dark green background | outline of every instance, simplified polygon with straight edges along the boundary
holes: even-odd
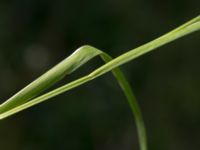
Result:
[[[196,0],[171,0],[167,1],[151,0],[70,0],[0,0],[0,87],[1,103],[44,72],[66,57],[76,49],[85,44],[89,44],[105,51],[115,57],[125,52],[149,41],[167,32],[199,14],[200,1]],[[107,74],[93,81],[44,103],[22,112],[8,119],[0,121],[0,150],[129,150],[138,149],[138,143],[134,120],[125,98],[111,74]],[[197,150],[200,146],[200,73],[199,67],[200,61],[200,37],[198,32],[160,48],[156,51],[146,55],[127,64],[122,67],[136,94],[144,116],[148,133],[148,139],[150,150]],[[103,63],[99,59],[95,59],[57,85],[61,85],[90,72]]]

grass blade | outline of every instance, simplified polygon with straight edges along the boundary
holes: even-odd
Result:
[[[200,16],[199,16],[188,22],[166,34],[150,42],[139,47],[129,51],[112,60],[111,60],[110,56],[95,48],[90,46],[85,46],[80,48],[80,50],[86,49],[84,53],[77,51],[70,57],[60,64],[55,67],[40,78],[28,86],[13,97],[4,103],[0,107],[0,119],[2,119],[12,115],[18,112],[33,106],[58,95],[62,93],[72,89],[83,84],[100,76],[110,71],[112,71],[119,83],[126,96],[131,107],[131,109],[135,117],[138,131],[141,150],[147,150],[146,134],[144,124],[139,107],[129,85],[121,71],[117,67],[122,65],[157,48],[184,36],[196,31],[200,30]],[[67,74],[71,73],[89,60],[97,55],[101,56],[103,60],[107,62],[106,64],[100,67],[88,75],[85,76],[65,85],[58,88],[41,96],[35,97],[50,86],[54,84],[59,80],[63,78]],[[37,86],[40,86],[39,90],[36,90]],[[65,62],[67,66],[67,70],[65,67]],[[56,74],[56,72],[57,71],[60,73]],[[49,76],[52,78],[48,79],[48,77]],[[88,55],[88,51],[90,52]]]
[[[29,95],[29,97],[33,95],[32,93],[34,93],[34,95],[38,94],[46,88],[53,84],[57,81],[64,77],[64,74],[68,74],[73,72],[74,71],[83,64],[87,62],[88,60],[93,58],[95,56],[100,55],[101,57],[106,63],[112,60],[112,58],[107,54],[93,47],[89,46],[84,46],[80,48],[67,59],[62,62],[49,71],[19,92],[19,94],[16,94],[12,100],[12,98],[7,102],[3,103],[1,107],[3,108],[4,112],[0,114],[0,119],[4,119],[23,110],[33,106],[42,102],[58,95],[82,84],[87,81],[92,79],[91,76],[86,76],[59,88],[29,101],[26,99]],[[145,128],[144,123],[140,109],[138,105],[135,97],[130,86],[121,70],[118,68],[116,68],[111,71],[117,80],[128,101],[136,121],[137,128],[140,146],[142,150],[147,150],[147,140]],[[30,96],[28,92],[32,89],[33,91],[37,86],[41,86],[40,91],[35,91],[31,93],[31,95]],[[50,77],[50,83],[46,85],[39,85],[44,83],[48,78],[44,78],[44,77],[52,76],[54,77]],[[56,71],[61,71],[55,75],[51,73]],[[66,63],[68,63],[66,68],[61,69]],[[71,62],[71,59],[77,57],[80,59],[74,59]],[[22,99],[19,103],[19,98],[23,97],[23,102]],[[83,58],[78,57],[80,54]],[[80,53],[83,51],[85,53]],[[87,52],[89,53],[87,56]],[[24,97],[20,96],[23,95]],[[12,108],[9,110],[7,109]],[[83,56],[86,55],[85,57]],[[68,64],[71,63],[70,65]],[[23,104],[21,103],[24,102]]]
[[[78,68],[94,57],[100,54],[101,52],[96,50],[96,51],[87,46],[83,46],[77,50],[71,55],[67,58],[51,69],[37,79],[21,90],[2,104],[0,106],[0,114],[20,105],[29,101],[40,94],[63,78],[67,75],[73,72]]]

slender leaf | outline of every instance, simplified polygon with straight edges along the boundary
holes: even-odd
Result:
[[[194,32],[200,30],[200,16],[199,16],[166,34],[148,43],[127,52],[112,60],[111,61],[111,57],[99,50],[91,46],[84,46],[80,48],[76,51],[69,57],[60,63],[19,92],[1,105],[0,106],[0,119],[3,119],[16,113],[40,103],[83,84],[100,76],[110,71],[112,71],[119,83],[127,98],[132,111],[135,117],[136,121],[140,144],[141,150],[147,150],[147,145],[146,134],[144,124],[141,113],[136,100],[131,89],[122,72],[117,67],[122,65],[159,47],[175,40],[189,34]],[[98,68],[88,75],[87,75],[69,83],[56,89],[41,96],[37,96],[48,88],[60,80],[66,75],[71,73],[91,59],[99,54],[106,63],[107,63]]]

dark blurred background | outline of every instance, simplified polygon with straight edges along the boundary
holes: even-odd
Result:
[[[60,61],[65,58],[77,48],[85,44],[89,44],[105,51],[115,57],[155,38],[178,26],[199,14],[200,0],[171,0],[167,1],[151,0],[103,0],[99,1],[91,0],[84,1],[78,0],[58,0],[54,1],[48,0],[0,0],[0,93],[2,102]],[[93,81],[41,104],[0,122],[0,150],[129,150],[138,149],[138,143],[135,123],[127,102],[116,82],[109,73]],[[148,139],[150,150],[197,150],[200,146],[200,81],[199,58],[200,54],[199,47],[200,33],[196,33],[169,44],[152,53],[148,54],[125,65],[122,68],[134,89],[144,116],[148,133]],[[95,59],[89,63],[57,85],[61,85],[88,73],[103,63],[99,59]]]

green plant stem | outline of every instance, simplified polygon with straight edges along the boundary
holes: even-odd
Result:
[[[161,47],[161,46],[173,41],[184,36],[192,33],[196,31],[200,30],[200,16],[199,16],[194,19],[176,29],[175,29],[168,33],[150,42],[139,47],[129,51],[125,53],[114,59],[108,63],[100,67],[90,74],[92,76],[96,78],[96,77],[106,73],[113,69],[114,68],[126,63],[132,60],[149,52],[156,49],[156,48]]]

